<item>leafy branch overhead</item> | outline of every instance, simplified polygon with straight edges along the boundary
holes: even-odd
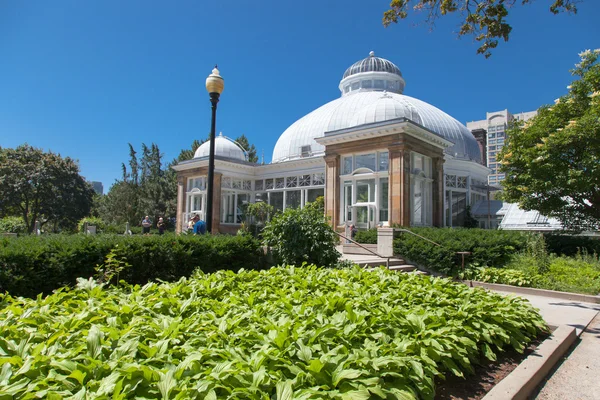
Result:
[[[509,133],[509,140],[499,155],[502,171],[507,175],[504,182],[505,198],[509,201],[519,202],[525,210],[538,210],[544,215],[559,218],[565,227],[577,230],[600,228],[600,135],[600,49],[583,51],[580,55],[581,60],[571,72],[578,78],[568,88],[568,93],[556,100],[554,106],[543,106],[535,118],[515,127]]]
[[[500,39],[508,41],[512,28],[506,19],[511,8],[516,5],[523,5],[533,2],[532,0],[412,0],[391,0],[390,9],[384,12],[383,23],[386,27],[408,17],[411,11],[425,13],[425,22],[432,27],[438,18],[454,13],[460,14],[461,21],[458,33],[459,37],[467,35],[473,36],[476,41],[480,43],[477,53],[482,54],[487,58],[491,56],[491,50],[497,47]],[[549,11],[555,15],[562,12],[577,13],[576,0],[550,0]]]

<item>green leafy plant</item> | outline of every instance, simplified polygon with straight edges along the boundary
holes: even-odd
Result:
[[[267,224],[262,234],[264,244],[271,247],[278,263],[293,265],[300,265],[306,263],[329,267],[336,265],[340,255],[335,248],[338,239],[333,230],[325,218],[319,202],[309,203],[302,209],[287,209],[282,213],[275,215]]]
[[[481,282],[506,284],[508,285],[524,287],[530,287],[535,286],[536,276],[532,275],[520,270],[500,268],[480,267],[476,267],[459,273],[459,278],[466,280],[473,280]]]
[[[12,217],[11,216],[0,219],[0,233],[15,233],[20,234],[27,233],[27,227],[22,217]]]
[[[377,231],[376,227],[368,230],[358,230],[354,238],[355,241],[362,244],[377,244]]]
[[[88,216],[83,218],[78,222],[77,227],[77,231],[81,233],[85,233],[84,231],[84,227],[87,222],[88,227],[89,226],[95,226],[97,230],[97,232],[101,232],[103,231],[105,227],[105,223],[104,222],[101,218]]]
[[[377,270],[279,267],[263,271],[221,271],[208,275],[201,272],[173,283],[113,286],[99,284],[93,280],[79,279],[76,288],[60,290],[49,296],[32,299],[0,296],[0,350],[3,363],[0,372],[0,393],[7,398],[73,398],[219,399],[223,398],[258,399],[434,399],[435,379],[450,374],[464,376],[483,358],[493,359],[508,346],[520,351],[546,327],[538,312],[525,300],[503,296],[442,279]]]
[[[109,253],[106,257],[104,264],[96,266],[96,278],[99,283],[110,283],[113,281],[119,281],[119,276],[122,271],[127,268],[132,267],[125,259],[122,249],[116,245]]]

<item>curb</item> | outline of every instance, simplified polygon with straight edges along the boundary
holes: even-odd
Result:
[[[459,281],[471,287],[481,287],[489,289],[514,293],[527,294],[540,296],[557,298],[565,300],[570,300],[582,302],[600,304],[600,296],[589,295],[573,293],[531,288],[507,285],[503,284],[487,283],[483,282],[466,280],[468,281]]]
[[[484,396],[482,400],[505,400],[509,399],[518,400],[526,400],[548,374],[560,359],[577,339],[575,328],[565,325],[561,325],[554,331],[550,337],[540,344],[537,349],[520,364],[506,377],[495,386]]]

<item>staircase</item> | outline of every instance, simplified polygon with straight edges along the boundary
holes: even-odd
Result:
[[[387,258],[377,256],[365,249],[353,244],[345,244],[343,245],[337,246],[337,250],[342,254],[341,260],[346,260],[365,268],[376,268],[381,266],[386,267]],[[402,258],[391,257],[389,260],[389,269],[394,271],[403,272],[410,272],[421,273],[414,265],[408,264]],[[375,253],[377,249],[377,245],[362,245]]]

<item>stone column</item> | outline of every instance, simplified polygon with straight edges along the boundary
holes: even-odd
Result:
[[[407,146],[402,145],[389,147],[389,177],[390,181],[389,185],[390,195],[390,219],[389,223],[399,224],[403,226],[410,226],[410,151]]]
[[[444,159],[442,155],[441,157],[436,157],[432,159],[432,178],[433,176],[432,191],[433,200],[432,209],[433,215],[432,222],[433,226],[439,227],[443,227],[444,211],[444,178],[443,169]]]
[[[187,222],[183,220],[183,214],[186,212],[185,208],[186,200],[185,189],[187,178],[183,176],[178,173],[177,178],[177,203],[176,226],[176,233],[182,233],[184,227]]]
[[[338,154],[327,154],[324,158],[326,165],[325,194],[325,210],[326,216],[330,218],[331,224],[335,230],[339,223],[340,205],[340,189],[339,172],[340,158]]]

